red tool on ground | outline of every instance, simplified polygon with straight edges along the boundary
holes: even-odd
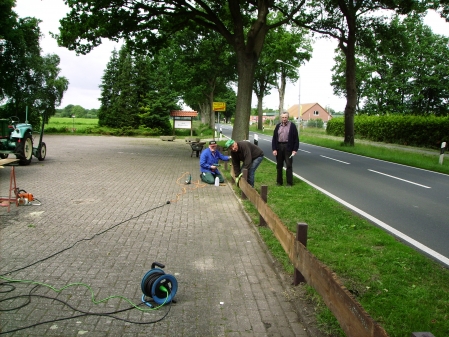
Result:
[[[27,205],[31,203],[31,202],[35,200],[33,194],[27,192],[23,190],[19,190],[17,194],[17,198],[19,206],[20,205]]]

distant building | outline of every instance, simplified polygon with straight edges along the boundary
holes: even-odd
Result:
[[[277,115],[278,117],[278,113],[277,111],[275,112],[271,112],[263,113],[262,119],[264,123],[267,120],[274,120]],[[250,118],[250,124],[254,124],[258,122],[258,116],[256,115],[251,115]]]
[[[301,104],[301,117],[302,121],[306,121],[320,119],[325,123],[331,119],[332,119],[332,115],[325,110],[319,103],[308,103],[304,104]],[[263,123],[267,120],[274,120],[280,114],[276,111],[272,112],[263,113]],[[296,104],[287,109],[289,113],[290,118],[297,118],[299,113],[298,108],[298,104]],[[250,123],[253,124],[258,122],[258,116],[250,116]]]
[[[332,119],[332,115],[325,110],[319,103],[308,103],[304,104],[301,104],[301,120],[306,121],[320,119],[326,122]],[[296,104],[287,109],[290,117],[297,118],[299,113],[298,104]]]

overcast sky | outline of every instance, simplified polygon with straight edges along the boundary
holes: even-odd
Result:
[[[33,16],[41,20],[40,28],[44,36],[40,44],[44,54],[53,53],[59,55],[61,60],[60,65],[61,70],[60,75],[66,77],[69,81],[69,87],[63,98],[60,109],[70,104],[79,105],[86,109],[99,108],[99,103],[101,78],[114,48],[121,48],[118,44],[106,40],[87,55],[76,56],[76,53],[65,48],[58,47],[56,42],[48,33],[49,31],[58,33],[59,20],[63,18],[68,11],[68,6],[65,5],[63,0],[16,0],[16,6],[13,10],[21,17]],[[284,105],[285,109],[298,102],[299,98],[302,104],[317,102],[324,107],[329,106],[337,111],[343,111],[345,106],[345,99],[334,96],[330,85],[334,51],[338,44],[335,40],[322,39],[315,42],[311,60],[300,68],[300,93],[297,83],[287,83]],[[434,32],[438,34],[449,36],[449,25],[435,13],[429,13],[424,22],[431,27]],[[264,98],[264,107],[277,110],[279,102],[277,91],[275,89],[272,94]],[[252,105],[256,107],[257,101],[253,95]]]

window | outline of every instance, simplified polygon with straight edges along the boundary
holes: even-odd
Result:
[[[316,116],[320,115],[319,114],[319,111],[315,111],[312,113]]]

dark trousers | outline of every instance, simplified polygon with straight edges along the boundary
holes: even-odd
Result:
[[[220,183],[224,183],[224,179],[220,172],[218,173],[204,172],[200,175],[202,181],[208,184],[214,184],[215,182],[215,178],[218,177]]]
[[[293,185],[292,161],[290,157],[292,153],[292,152],[287,150],[287,144],[281,143],[278,146],[276,159],[277,163],[276,167],[277,169],[277,183],[281,185],[283,184],[283,173],[284,161],[286,165],[286,174],[287,184],[289,185]]]

